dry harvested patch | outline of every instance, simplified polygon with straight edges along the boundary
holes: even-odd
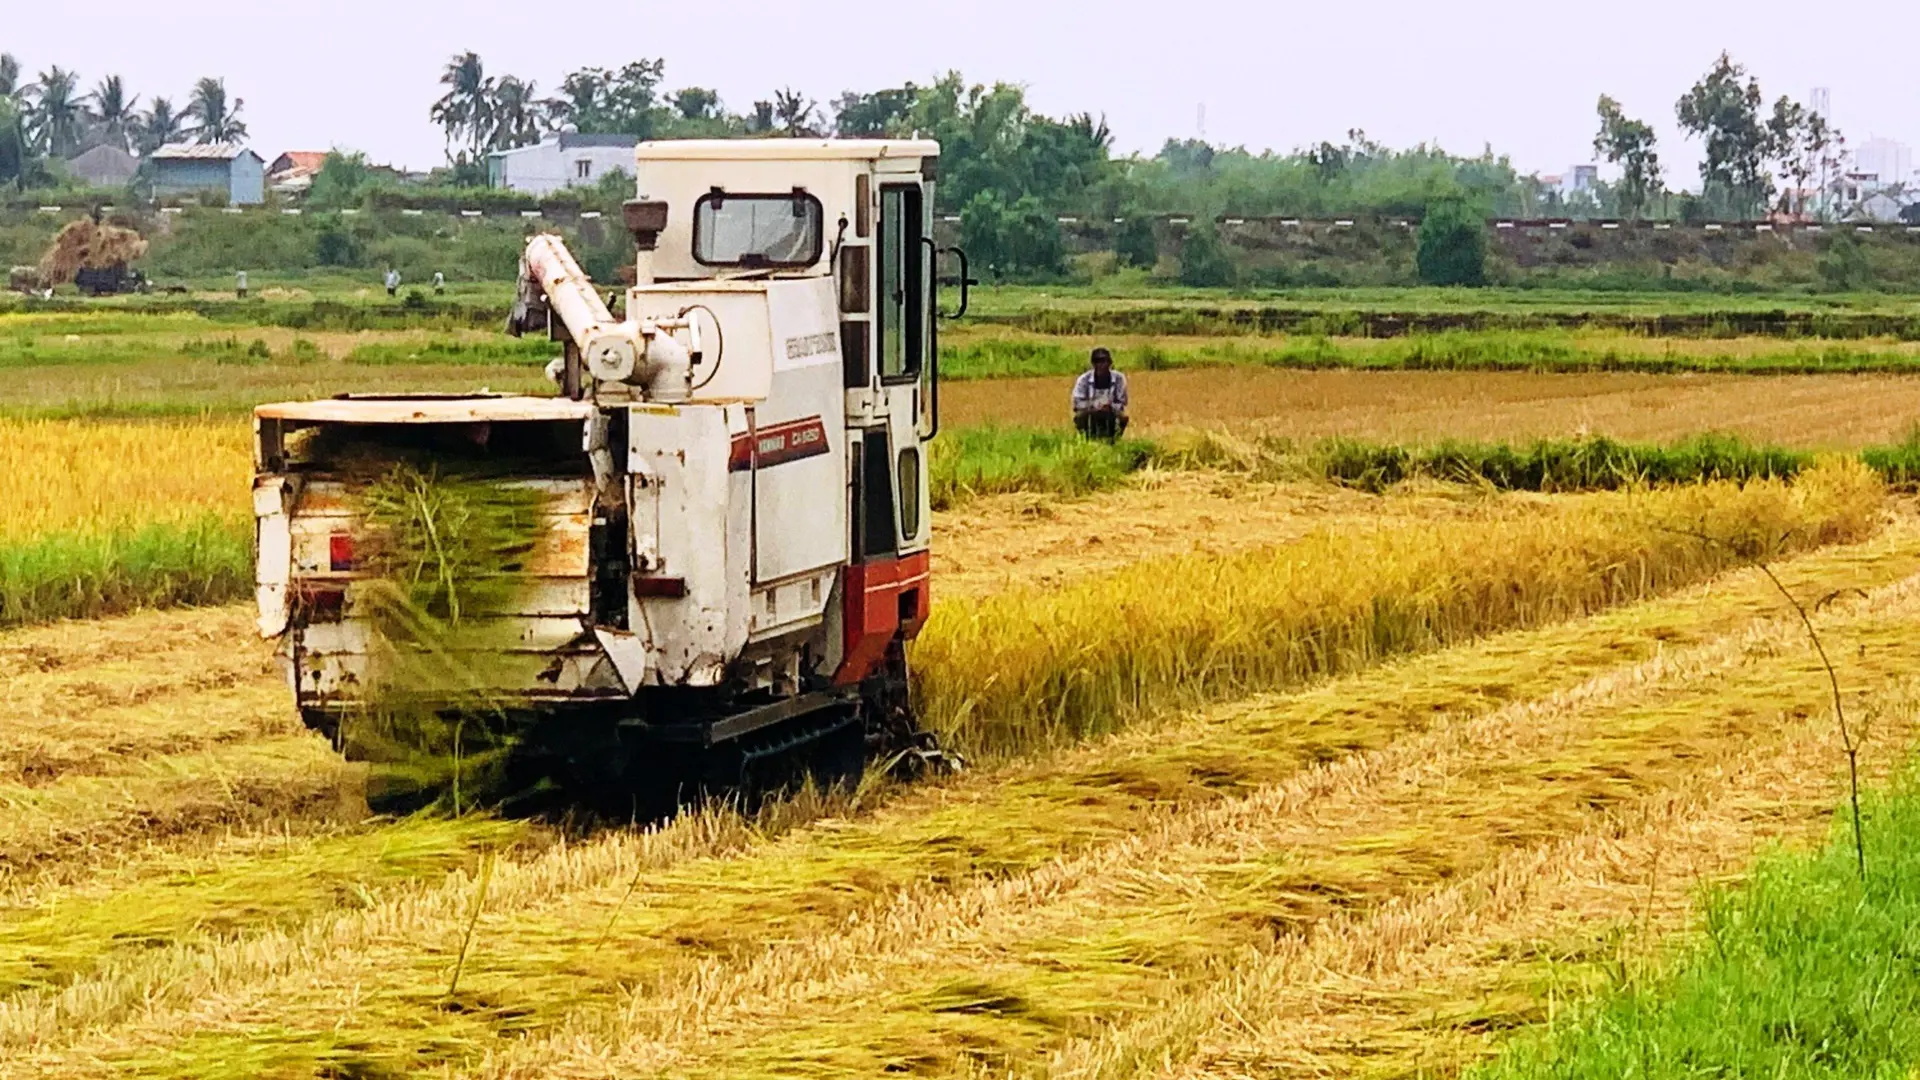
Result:
[[[84,913],[93,893],[106,886],[132,894],[155,880],[166,880],[173,903],[156,906],[154,917],[191,935],[218,903],[220,875],[195,870],[182,885],[180,865],[217,866],[213,850],[242,863],[268,859],[255,844],[313,843],[363,813],[352,795],[357,779],[300,729],[266,645],[255,640],[249,610],[158,611],[96,622],[61,622],[0,633],[0,705],[14,721],[0,727],[0,792],[22,810],[12,824],[0,907],[36,908],[49,903]],[[1432,513],[1477,517],[1488,512],[1485,499],[1417,496],[1373,497],[1331,490],[1179,476],[1143,494],[1099,496],[1062,508],[1063,522],[1037,524],[1029,504],[978,508],[947,526],[942,558],[981,569],[957,572],[950,594],[980,595],[1011,583],[1068,580],[1170,550],[1191,550],[1173,527],[1200,514],[1239,524],[1230,536],[1201,537],[1203,550],[1288,541],[1316,527],[1373,528]],[[382,880],[366,849],[349,839],[323,859],[340,880]],[[1076,532],[1099,550],[1093,560],[1062,538]],[[366,826],[405,845],[407,830],[370,823]],[[272,920],[236,917],[212,922],[229,928]],[[1017,562],[1002,558],[1002,548],[1024,543]],[[297,867],[302,855],[279,860]]]
[[[359,818],[365,814],[357,770],[343,764],[319,738],[302,733],[174,755],[130,759],[118,767],[89,775],[69,775],[47,782],[0,784],[0,884],[53,867],[70,874],[82,867],[108,865],[149,844],[177,836],[313,816]]]
[[[1677,938],[1693,928],[1701,884],[1733,881],[1767,845],[1816,841],[1825,834],[1838,788],[1839,741],[1828,716],[1812,716],[1781,740],[1699,780],[1556,843],[1512,852],[1453,886],[1390,902],[1374,911],[1336,917],[1312,933],[1220,961],[1208,989],[1157,1015],[1074,1042],[1047,1063],[1051,1074],[1093,1077],[1173,1076],[1452,1075],[1498,1046],[1510,1032],[1575,1012],[1593,994],[1657,971]],[[1879,702],[1897,723],[1884,725],[1866,778],[1885,777],[1913,732],[1909,691],[1899,690]]]
[[[705,1075],[877,1072],[890,1063],[934,1072],[983,1060],[1026,1063],[1127,1021],[1199,991],[1218,959],[1476,871],[1501,854],[1578,832],[1778,735],[1777,714],[1817,687],[1797,660],[1779,683],[1752,684],[1759,655],[1783,647],[1780,628],[1721,640],[1770,606],[1765,583],[1744,574],[1703,593],[1412,660],[1299,695],[1273,698],[900,797],[868,817],[823,822],[776,839],[741,839],[721,855],[677,827],[650,837],[613,836],[501,865],[493,872],[458,999],[446,999],[447,982],[477,895],[472,875],[396,889],[371,908],[232,943],[187,942],[111,962],[60,991],[17,994],[0,1013],[0,1042],[26,1067],[80,1076],[108,1070],[161,1075],[379,1073],[463,1060],[506,1075],[625,1075],[649,1067]],[[1910,534],[1796,562],[1789,581],[1871,585],[1912,569]],[[1322,818],[1330,797],[1348,809]]]
[[[96,968],[110,957],[178,943],[185,936],[210,942],[239,933],[295,924],[340,908],[371,907],[393,885],[474,865],[486,854],[526,838],[526,826],[477,818],[453,820],[416,819],[375,830],[334,827],[299,835],[285,829],[222,838],[191,852],[163,852],[148,856],[130,879],[110,872],[59,894],[0,910],[0,996],[56,988]]]
[[[62,623],[0,636],[0,709],[9,719],[0,730],[0,782],[33,786],[71,775],[109,772],[137,758],[198,750],[225,743],[296,734],[299,729],[267,649],[257,641],[246,611],[224,608],[215,612],[161,611],[98,623]]]
[[[523,1068],[525,1050],[504,1052],[492,1075],[611,1075],[642,1071],[687,1075],[966,1073],[977,1068],[1037,1072],[1048,1058],[1126,1024],[1165,1025],[1200,994],[1335,928],[1481,873],[1493,877],[1583,834],[1617,835],[1674,802],[1736,786],[1751,771],[1773,778],[1800,770],[1805,786],[1776,810],[1805,819],[1805,803],[1835,797],[1840,759],[1809,752],[1804,736],[1826,688],[1792,621],[1785,621],[1598,678],[1570,691],[1435,728],[1377,752],[1356,755],[1238,798],[1170,817],[1129,838],[1006,880],[907,890],[881,913],[767,952],[729,975],[632,998],[626,1014],[601,1029],[579,1025],[562,1054]],[[1894,688],[1920,655],[1906,631],[1920,608],[1920,581],[1910,579],[1827,622],[1826,631],[1847,648],[1854,685]],[[1354,1058],[1394,1050],[1333,1026],[1316,1055],[1260,1061],[1253,1071],[1347,1071]],[[1432,1013],[1414,1003],[1406,1023],[1451,1021],[1469,1032],[1489,1017],[1470,995]],[[1126,1056],[1111,1075],[1129,1075],[1186,1048],[1165,1042],[1108,1051]],[[1905,710],[1881,725],[1885,743],[1906,745]],[[1751,837],[1740,837],[1720,863],[1751,850]],[[1510,1024],[1532,1014],[1508,1008],[1491,1015]],[[1262,1019],[1297,1020],[1284,1005]]]

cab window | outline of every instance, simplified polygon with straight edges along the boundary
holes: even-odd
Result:
[[[931,252],[925,241],[927,223],[922,191],[916,184],[882,187],[879,244],[880,367],[883,380],[893,382],[917,380],[927,352]]]
[[[701,198],[695,206],[693,243],[695,260],[704,265],[757,268],[810,266],[819,260],[823,245],[823,212],[819,200],[803,192],[776,194],[734,194],[715,191]]]

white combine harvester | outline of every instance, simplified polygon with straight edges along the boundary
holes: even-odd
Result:
[[[484,672],[543,754],[636,786],[729,787],[756,760],[865,761],[873,751],[931,753],[908,708],[905,645],[925,623],[930,604],[928,444],[938,432],[936,248],[930,230],[938,144],[920,141],[739,140],[644,143],[637,149],[638,198],[625,204],[625,224],[639,247],[636,282],[617,321],[559,238],[541,234],[528,242],[511,332],[550,332],[565,354],[549,368],[558,396],[350,396],[257,409],[258,612],[262,634],[278,638],[299,706],[310,725],[339,738],[340,723],[388,678],[365,604],[365,510],[347,461],[403,448],[452,463],[480,463],[503,484],[538,493],[541,522],[530,551],[504,572],[525,580],[508,609],[479,613],[513,642]],[[961,312],[965,306],[965,255],[958,255]]]

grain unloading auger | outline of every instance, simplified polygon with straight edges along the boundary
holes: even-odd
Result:
[[[452,614],[482,644],[456,664],[462,697],[480,690],[521,756],[642,791],[731,788],[760,763],[807,763],[843,773],[879,754],[940,761],[910,711],[905,649],[930,611],[928,445],[938,432],[936,248],[930,226],[938,148],[933,142],[753,140],[644,143],[637,150],[638,197],[624,206],[624,224],[638,245],[636,280],[617,319],[557,236],[530,239],[510,332],[549,332],[563,354],[549,368],[558,396],[356,396],[257,409],[258,606],[262,634],[278,638],[302,715],[354,751],[341,727],[363,709],[401,697],[445,714],[463,705],[405,681],[418,668],[382,630],[376,603],[383,535],[367,493],[388,466],[407,461],[420,475],[478,477],[521,500],[524,538],[499,565],[461,571],[489,582],[487,607]]]

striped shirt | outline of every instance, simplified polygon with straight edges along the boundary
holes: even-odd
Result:
[[[1114,412],[1124,415],[1128,407],[1128,393],[1126,377],[1117,370],[1111,372],[1111,387],[1101,390],[1094,386],[1095,373],[1089,369],[1078,377],[1072,391],[1072,408],[1075,415],[1093,411],[1103,405],[1110,405]]]

